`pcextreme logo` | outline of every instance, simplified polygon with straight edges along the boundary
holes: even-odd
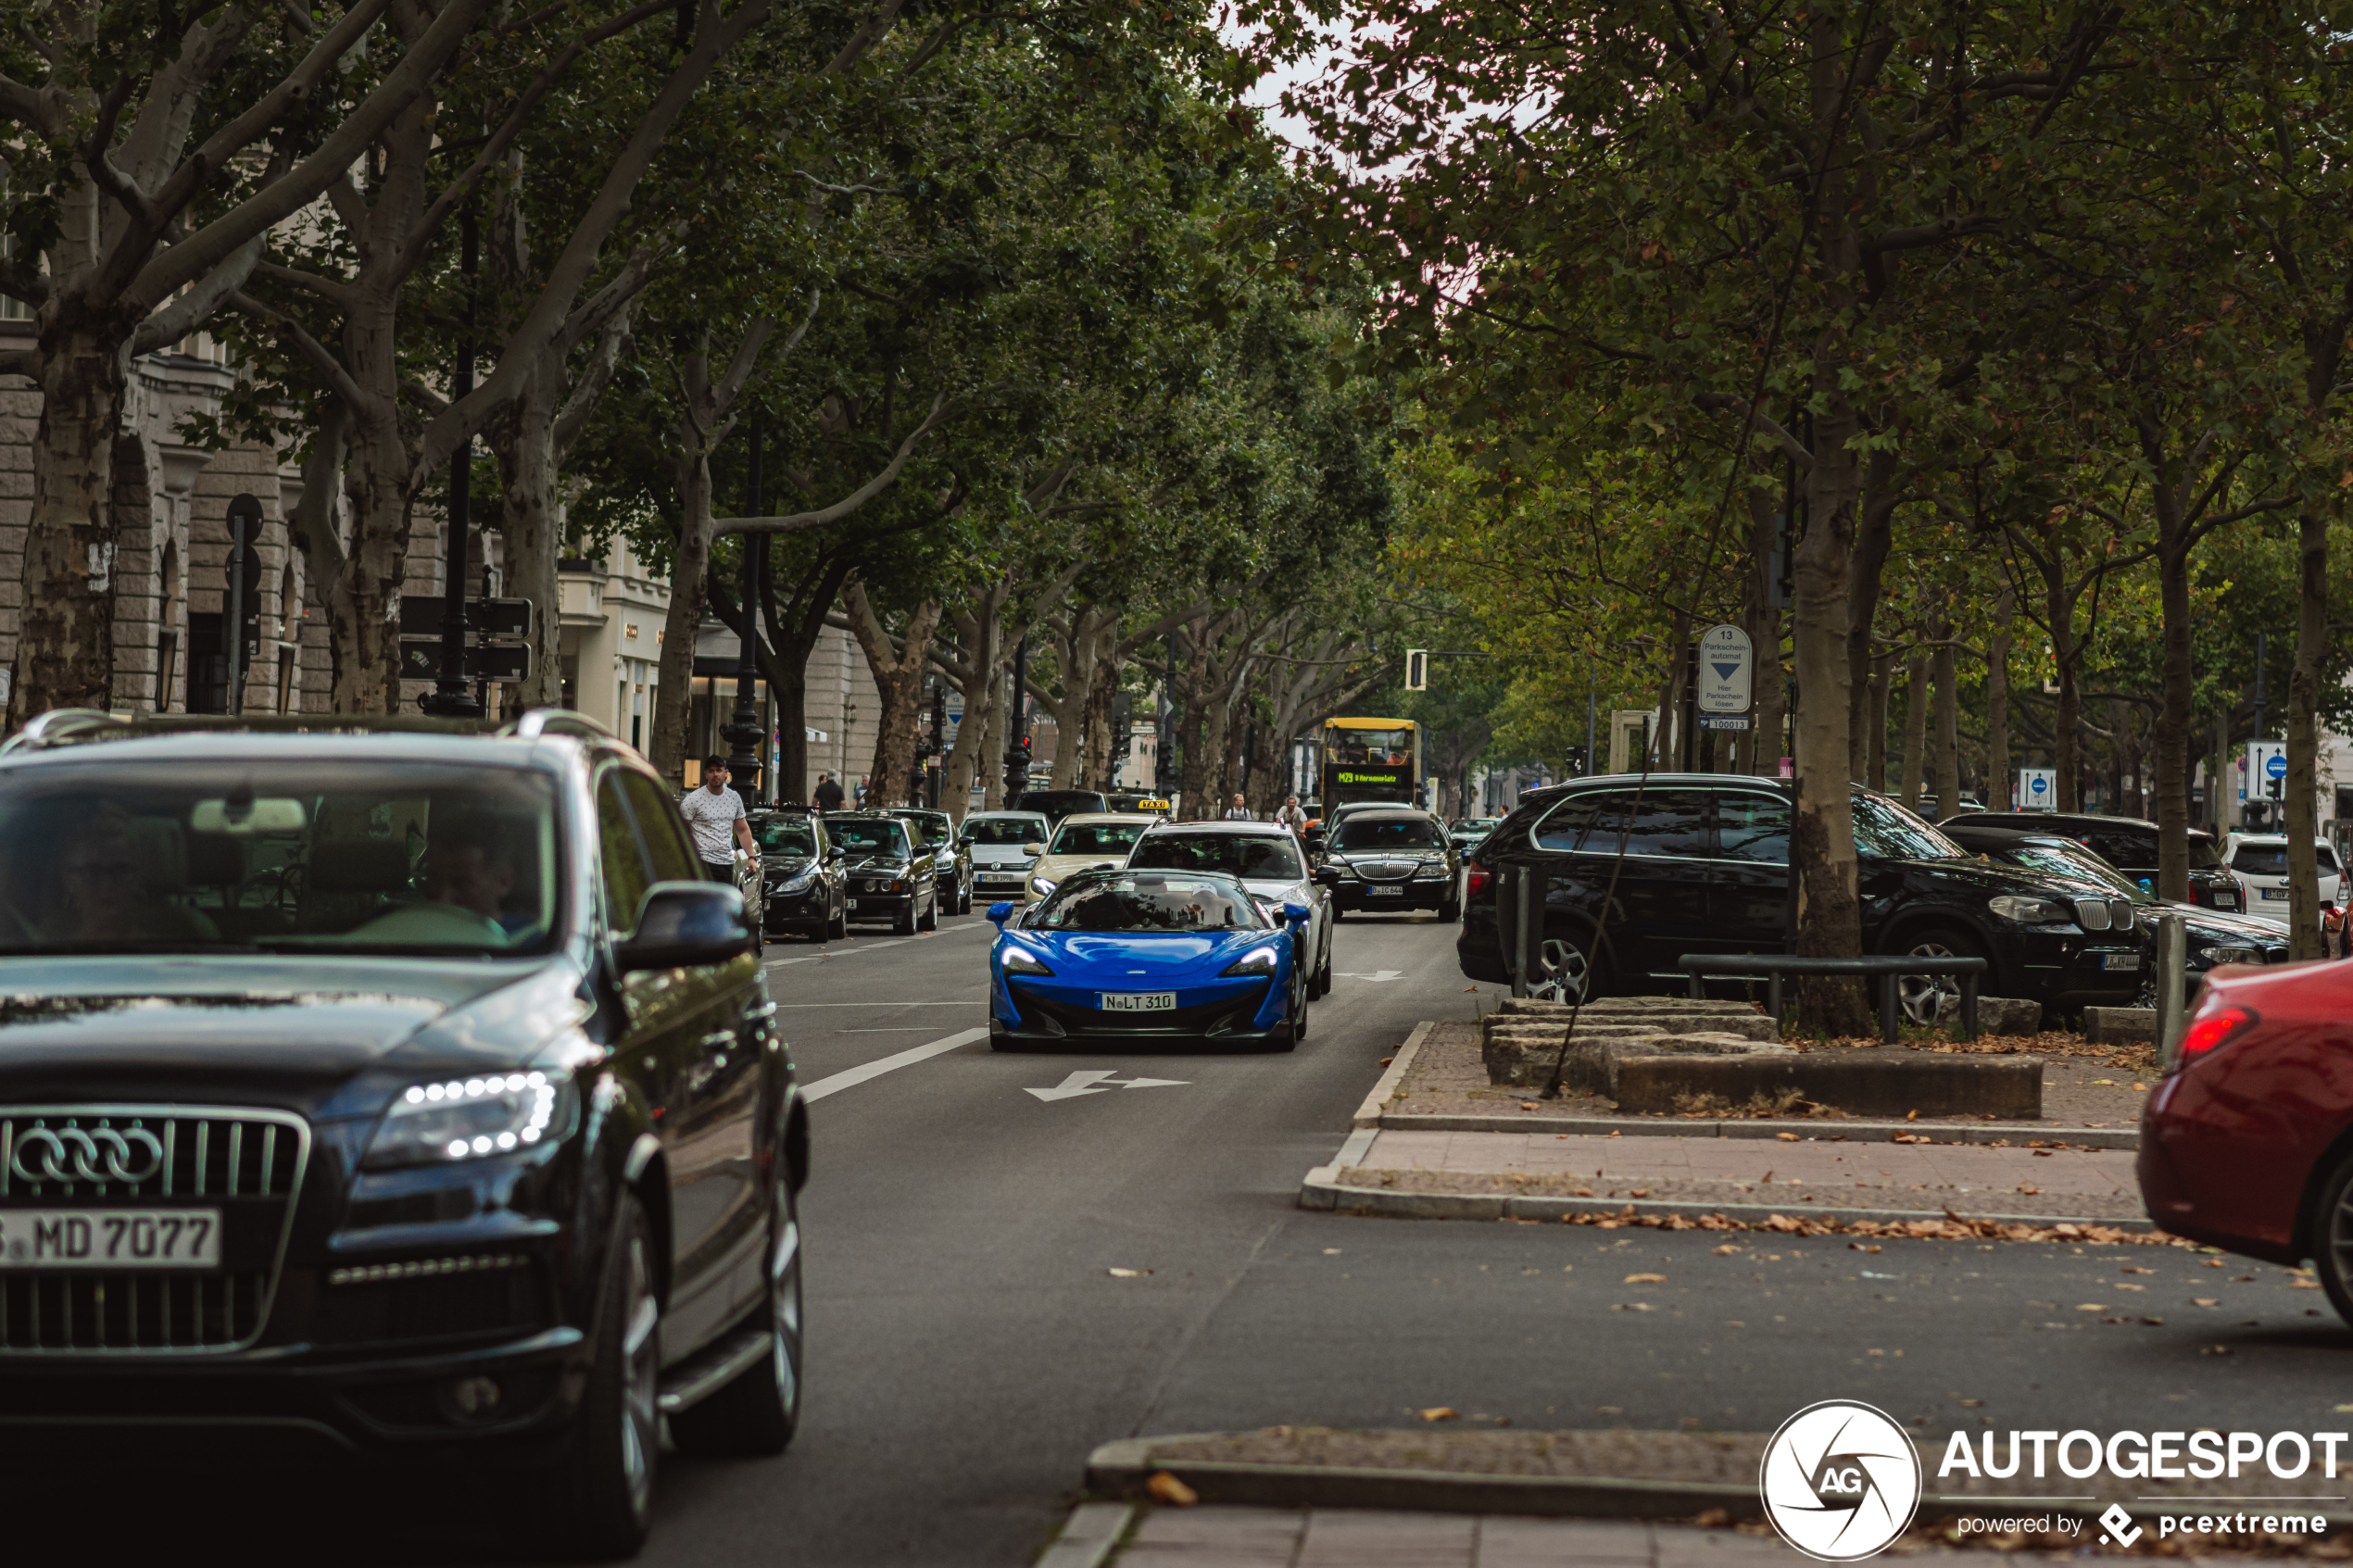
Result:
[[[1825,1400],[1804,1409],[1785,1422],[1768,1443],[1760,1469],[1760,1496],[1768,1518],[1791,1547],[1822,1562],[1850,1562],[1871,1557],[1892,1544],[1911,1523],[1923,1495],[1921,1467],[1912,1442],[1897,1423],[1878,1409],[1855,1401]]]

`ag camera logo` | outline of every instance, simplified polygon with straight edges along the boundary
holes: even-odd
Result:
[[[1894,1543],[1910,1524],[1922,1496],[1922,1474],[1917,1451],[1904,1429],[1879,1409],[1855,1401],[1828,1400],[1805,1408],[1784,1423],[1768,1442],[1760,1469],[1760,1497],[1768,1518],[1791,1547],[1820,1562],[1851,1562],[1871,1557]]]

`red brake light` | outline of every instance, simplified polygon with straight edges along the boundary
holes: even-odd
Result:
[[[2240,1005],[2229,1005],[2208,1011],[2202,1011],[2191,1021],[2183,1035],[2179,1053],[2182,1060],[2210,1053],[2259,1021],[2259,1015],[2252,1009]]]
[[[1473,863],[1468,869],[1466,890],[1466,898],[1477,898],[1491,880],[1491,873],[1485,868]]]

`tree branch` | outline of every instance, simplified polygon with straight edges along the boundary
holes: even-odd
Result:
[[[912,457],[918,445],[945,417],[950,406],[944,395],[936,399],[929,416],[906,437],[887,467],[852,495],[826,508],[776,517],[714,519],[713,536],[732,533],[789,533],[826,525],[853,514],[892,484]]]

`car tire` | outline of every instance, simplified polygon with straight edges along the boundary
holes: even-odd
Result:
[[[1311,1026],[1308,1004],[1314,994],[1312,981],[1302,977],[1295,984],[1293,995],[1291,1037],[1294,1044],[1305,1038]]]
[[[1936,1026],[1943,995],[1959,996],[1958,981],[1953,977],[1899,976],[1897,980],[1898,1010],[1903,1020],[1923,1027]],[[1902,949],[1906,956],[1934,958],[1987,958],[1983,944],[1973,934],[1957,926],[1936,925],[1913,933]]]
[[[933,932],[937,929],[939,913],[937,892],[924,907],[923,912],[917,922],[917,929],[924,932]]]
[[[659,1302],[656,1295],[653,1232],[641,1201],[631,1192],[623,1196],[595,1328],[594,1357],[565,1447],[541,1490],[547,1530],[564,1555],[592,1561],[614,1561],[636,1555],[648,1536],[660,1443],[659,1385]]]
[[[2348,1154],[2328,1172],[2317,1189],[2307,1250],[2313,1259],[2316,1276],[2342,1320],[2353,1325],[2353,1154]]]
[[[908,904],[893,917],[892,929],[894,935],[907,936],[914,935],[918,929],[917,905],[912,895]]]
[[[698,1405],[670,1417],[671,1435],[682,1452],[711,1457],[762,1457],[784,1453],[796,1433],[800,1413],[803,1366],[801,1253],[801,1233],[790,1183],[778,1174],[768,1260],[767,1299],[745,1320],[744,1327],[766,1326],[770,1336],[769,1354]]]
[[[1547,936],[1541,945],[1544,973],[1529,987],[1530,997],[1564,1002],[1588,1001],[1610,995],[1611,978],[1606,956],[1592,949],[1592,939]]]
[[[1462,918],[1462,909],[1459,900],[1451,898],[1440,906],[1436,911],[1438,920],[1442,923],[1459,923]]]
[[[849,935],[846,904],[835,909],[829,918],[825,935],[819,940],[844,940]]]
[[[990,1028],[990,1044],[992,1051],[1010,1052],[1019,1048],[1008,1030],[992,1019]]]

